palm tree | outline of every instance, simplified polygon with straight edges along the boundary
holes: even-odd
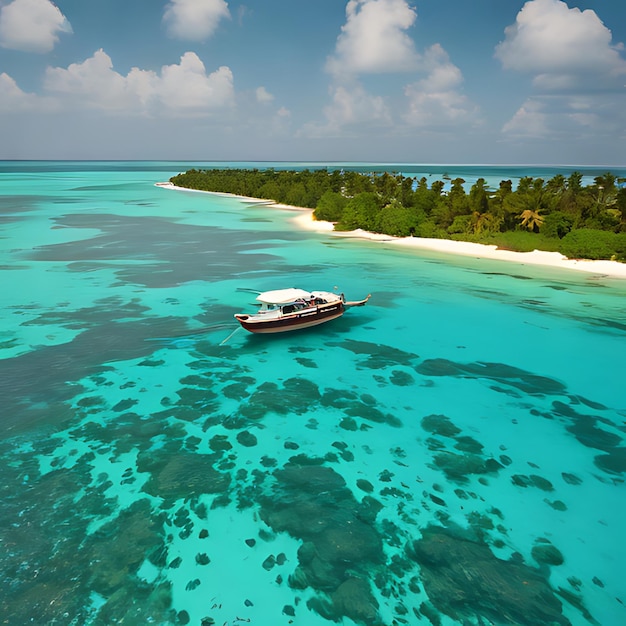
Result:
[[[521,225],[534,232],[538,232],[544,221],[544,217],[540,213],[540,209],[533,210],[529,209],[526,209],[518,216],[521,220]]]
[[[558,196],[562,195],[565,191],[567,187],[567,179],[561,174],[557,174],[547,182],[546,186],[546,190],[553,194]]]
[[[618,189],[616,185],[618,181],[617,177],[610,172],[608,172],[603,175],[594,178],[595,185],[595,189],[597,193],[597,201],[598,205],[602,205],[606,208],[611,207],[615,202]]]
[[[475,211],[470,215],[469,225],[473,230],[473,234],[494,233],[499,231],[503,220],[492,213],[483,213]]]

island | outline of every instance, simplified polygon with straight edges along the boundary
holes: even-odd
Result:
[[[279,204],[310,209],[315,221],[332,224],[337,233],[367,233],[379,238],[417,239],[478,244],[513,253],[539,251],[573,259],[626,262],[626,180],[607,172],[594,178],[593,185],[582,185],[583,175],[575,171],[569,176],[557,175],[549,180],[527,177],[521,178],[515,189],[510,179],[501,181],[497,189],[490,188],[481,177],[467,191],[464,178],[456,178],[448,181],[411,178],[398,173],[368,173],[324,169],[295,171],[291,170],[222,168],[201,170],[192,169],[172,177],[169,181],[174,187],[256,198]]]

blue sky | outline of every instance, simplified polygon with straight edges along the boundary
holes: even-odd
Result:
[[[253,0],[57,0],[0,0],[0,159],[136,159],[350,161],[448,163],[626,165],[626,0]]]

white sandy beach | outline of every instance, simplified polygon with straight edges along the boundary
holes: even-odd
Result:
[[[265,200],[217,192],[217,195],[236,197],[247,203],[264,204],[281,210],[298,212],[290,221],[299,228],[345,238],[359,238],[389,244],[464,256],[533,265],[538,265],[590,273],[609,277],[626,279],[626,263],[604,260],[569,259],[558,252],[549,252],[537,250],[530,252],[517,252],[499,249],[494,245],[488,245],[451,240],[413,237],[397,237],[360,230],[348,231],[334,231],[334,223],[314,220],[312,209],[296,207]],[[186,191],[196,191],[174,186],[170,183],[156,183],[160,187]]]

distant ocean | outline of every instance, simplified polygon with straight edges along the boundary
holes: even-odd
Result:
[[[546,182],[558,174],[568,177],[574,172],[583,174],[583,185],[591,185],[595,177],[611,172],[617,177],[626,178],[626,166],[584,166],[564,165],[560,166],[548,165],[462,165],[389,163],[293,162],[253,162],[153,161],[144,162],[132,161],[4,161],[0,161],[0,172],[66,172],[77,168],[81,171],[126,172],[141,171],[146,167],[155,172],[178,173],[189,169],[236,168],[248,168],[286,170],[323,169],[381,173],[385,172],[402,174],[407,177],[426,178],[429,183],[436,180],[448,181],[459,177],[464,179],[468,188],[480,178],[484,178],[490,187],[497,189],[502,180],[511,180],[515,187],[522,177],[543,178]]]
[[[623,375],[626,340],[626,282],[597,275],[426,252],[296,230],[290,213],[225,197],[159,188],[154,185],[192,167],[354,168],[439,178],[485,179],[496,188],[500,180],[581,172],[587,181],[607,171],[626,177],[626,168],[163,162],[0,162],[0,455],[3,475],[0,484],[0,613],[4,624],[151,624],[235,625],[428,624],[619,625],[625,624],[626,412]],[[350,300],[372,294],[370,302],[319,328],[275,336],[255,336],[238,329],[233,313],[254,310],[254,292],[284,287],[343,291]]]

